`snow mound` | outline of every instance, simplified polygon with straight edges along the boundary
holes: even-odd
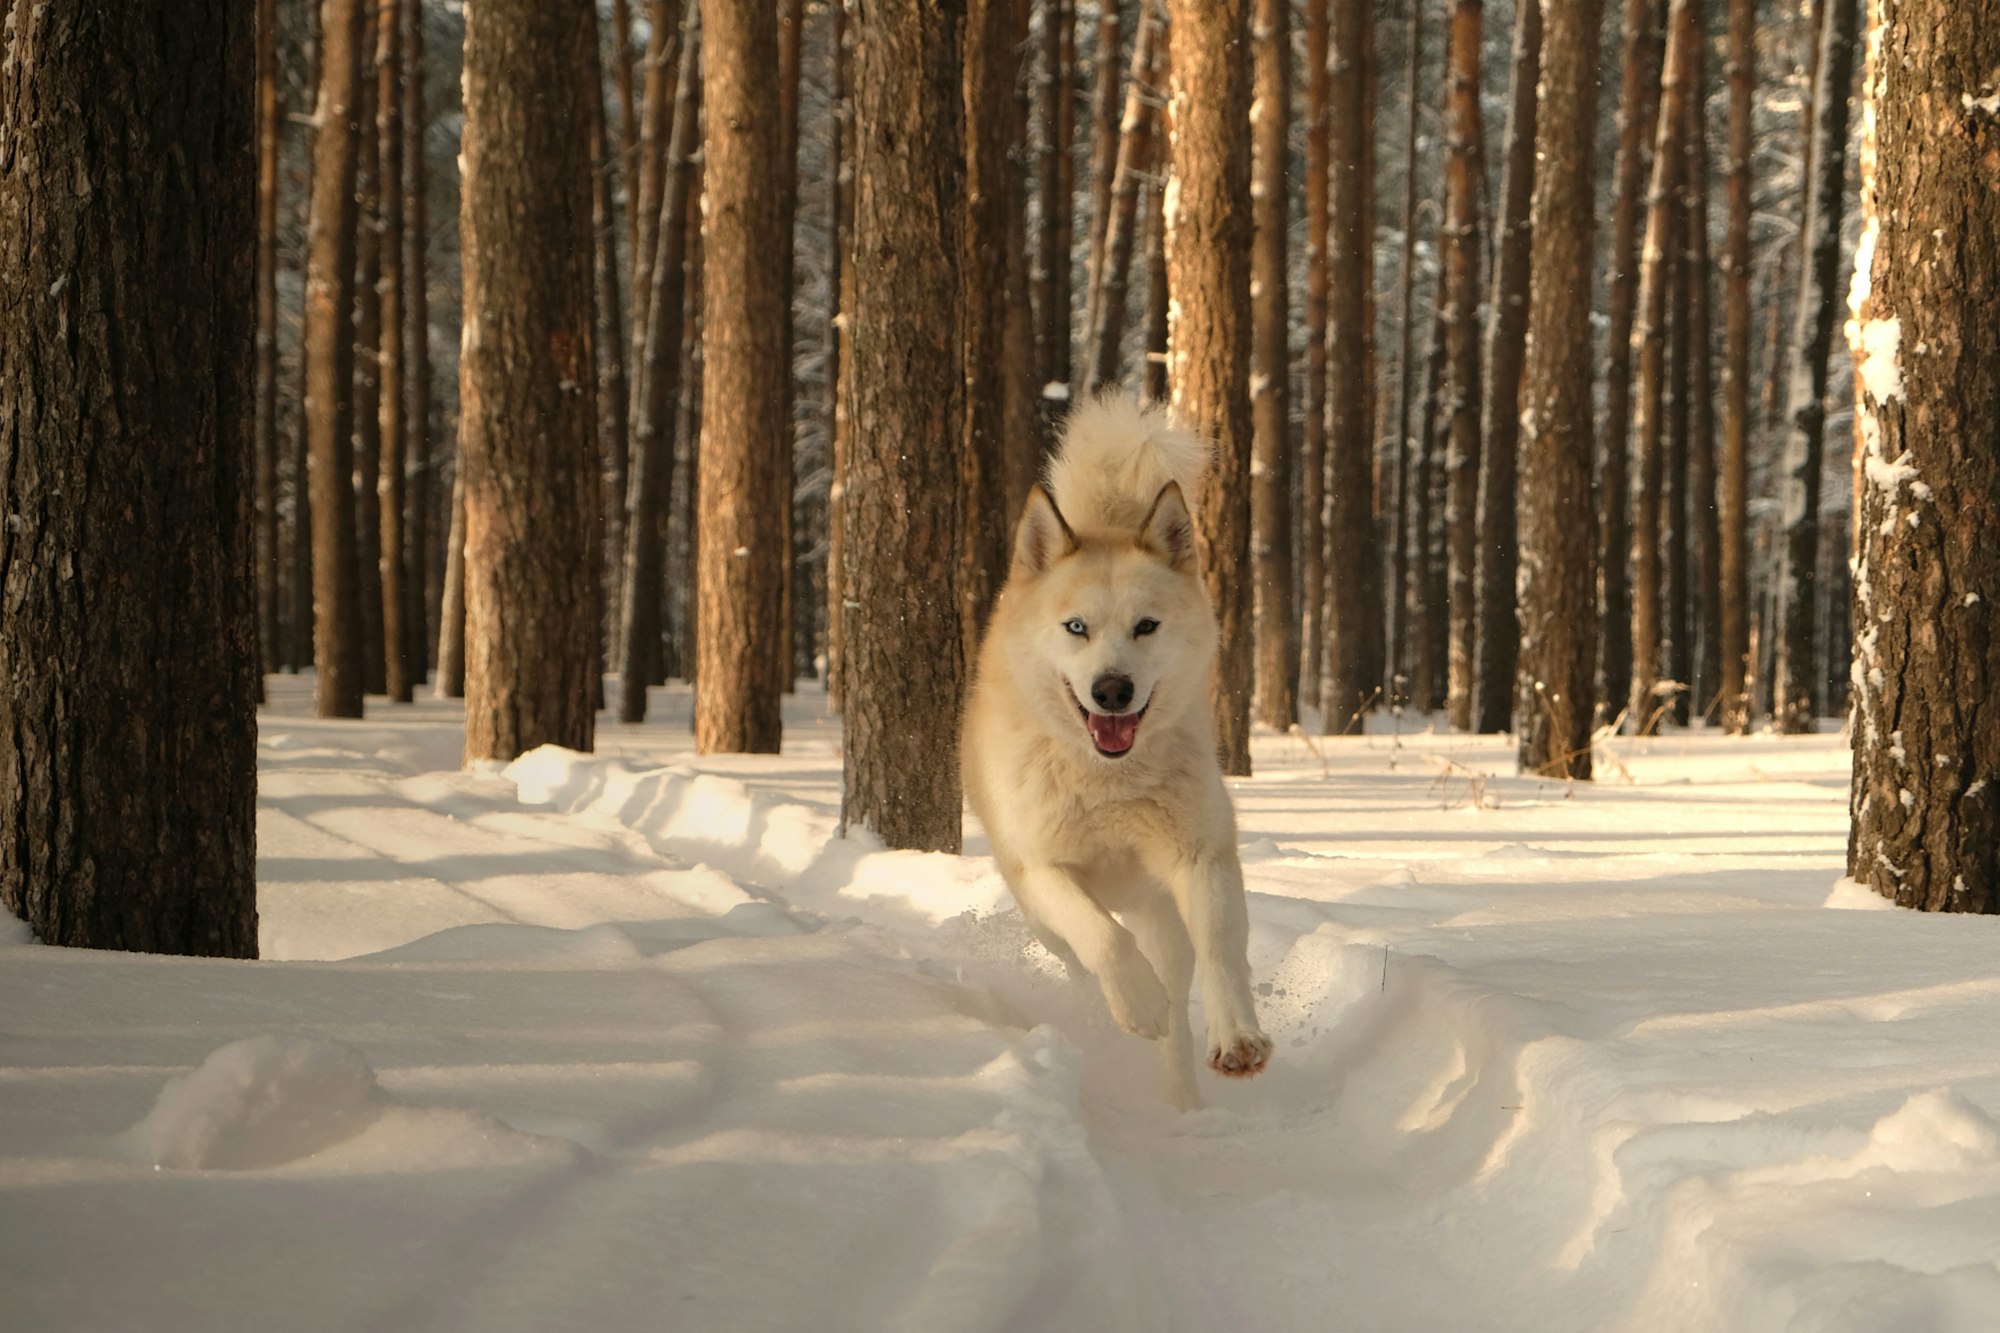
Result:
[[[274,1166],[304,1158],[357,1135],[374,1123],[384,1108],[372,1068],[360,1051],[336,1041],[267,1033],[220,1047],[194,1070],[169,1080],[149,1114],[119,1137],[123,1147],[138,1160],[176,1169],[248,1170]]]
[[[318,1165],[347,1172],[498,1165],[575,1154],[574,1145],[518,1133],[488,1115],[462,1109],[400,1105],[382,1092],[370,1063],[359,1050],[338,1041],[284,1034],[265,1034],[221,1046],[192,1071],[169,1079],[148,1115],[111,1141],[119,1155],[163,1169],[245,1171],[282,1167],[312,1159]]]

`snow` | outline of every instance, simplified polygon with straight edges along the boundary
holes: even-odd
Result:
[[[1903,390],[1897,358],[1897,348],[1900,335],[1900,322],[1897,318],[1864,320],[1860,323],[1856,343],[1856,372],[1860,377],[1864,391],[1878,404],[1884,404],[1901,397]]]
[[[309,718],[304,681],[274,678],[260,750],[261,963],[50,950],[0,923],[0,1267],[9,1327],[829,1330],[1824,1330],[1987,1327],[2000,1288],[2000,1053],[1986,1037],[2000,999],[1993,920],[1903,913],[1843,875],[1848,757],[1840,736],[1725,738],[1705,730],[1606,743],[1594,785],[1514,777],[1511,741],[1415,728],[1340,739],[1258,736],[1256,777],[1236,783],[1261,1009],[1279,1049],[1268,1074],[1243,1085],[1204,1080],[1207,1110],[1176,1115],[1156,1098],[1151,1055],[1027,937],[973,827],[962,859],[838,838],[839,735],[813,692],[789,701],[784,756],[693,756],[685,690],[656,690],[645,727],[602,726],[596,757],[544,748],[508,766],[459,771],[460,725],[452,705],[377,706],[363,723]]]

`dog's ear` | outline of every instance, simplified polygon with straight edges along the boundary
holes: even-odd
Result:
[[[1039,483],[1031,488],[1015,534],[1012,563],[1014,571],[1028,575],[1037,575],[1076,550],[1079,544],[1074,533],[1045,489]]]
[[[1192,567],[1195,551],[1195,537],[1192,517],[1178,483],[1170,481],[1159,492],[1140,530],[1138,545],[1160,557],[1173,571],[1182,572]]]

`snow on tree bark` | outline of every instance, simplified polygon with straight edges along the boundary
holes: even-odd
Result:
[[[83,0],[17,8],[0,73],[0,511],[0,899],[47,944],[240,957],[255,957],[256,626],[252,454],[258,167],[252,8],[222,0]]]
[[[1850,293],[1865,481],[1855,593],[1853,822],[1848,873],[1901,905],[1930,911],[2000,911],[2000,776],[2000,639],[1993,622],[2000,591],[2000,142],[2000,27],[1989,10],[1945,0],[1871,0],[1864,122],[1864,227]]]
[[[467,9],[461,242],[466,325],[462,345],[459,465],[464,507],[466,758],[506,760],[545,742],[588,751],[594,736],[598,626],[597,458],[592,428],[594,383],[589,165],[574,136],[588,122],[585,47],[596,31],[588,10],[530,0],[485,0]]]

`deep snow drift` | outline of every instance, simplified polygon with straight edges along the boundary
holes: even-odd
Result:
[[[246,964],[48,950],[0,923],[0,1323],[10,1329],[1302,1330],[1979,1329],[2000,1309],[2000,922],[1905,915],[1841,881],[1847,754],[1838,737],[1614,741],[1600,783],[1575,787],[1515,778],[1505,741],[1425,734],[1257,741],[1258,777],[1236,784],[1271,1071],[1241,1087],[1203,1076],[1209,1109],[1177,1116],[1156,1099],[1151,1054],[1028,940],[973,829],[967,858],[895,853],[837,837],[838,737],[810,692],[790,704],[784,758],[692,757],[684,691],[657,691],[654,724],[603,728],[597,757],[541,750],[502,770],[459,772],[455,710],[375,702],[361,724],[307,718],[303,682],[279,680],[262,728],[262,963]]]

